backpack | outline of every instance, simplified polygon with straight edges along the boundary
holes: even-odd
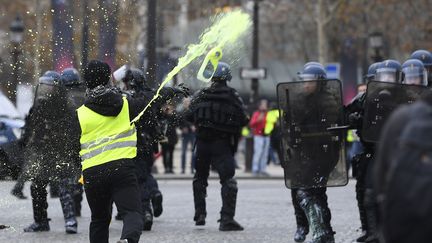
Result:
[[[411,105],[416,111],[401,131],[399,138],[398,145],[394,150],[393,159],[388,171],[384,193],[385,197],[382,205],[383,212],[382,216],[383,228],[383,234],[387,242],[430,242],[432,238],[432,107],[422,102]]]

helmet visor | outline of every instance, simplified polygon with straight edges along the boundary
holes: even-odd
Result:
[[[404,79],[402,83],[404,84],[421,85],[426,86],[427,84],[427,74],[423,68],[415,67],[406,67],[402,69],[402,71],[404,74]]]
[[[318,80],[318,75],[310,74],[299,74],[298,77],[299,77],[301,81],[314,81]]]
[[[375,78],[376,81],[385,82],[395,83],[398,81],[397,78],[397,70],[393,68],[379,68],[381,69],[377,69],[377,72]]]

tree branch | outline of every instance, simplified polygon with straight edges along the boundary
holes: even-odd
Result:
[[[341,5],[344,1],[345,0],[338,0],[338,1],[329,6],[327,13],[323,21],[323,25],[325,26],[326,25],[333,19],[334,15],[333,13],[338,10]]]

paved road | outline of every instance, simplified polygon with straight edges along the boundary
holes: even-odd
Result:
[[[244,232],[219,233],[217,221],[221,204],[220,193],[220,186],[218,180],[211,180],[208,192],[208,212],[207,225],[199,228],[194,226],[193,219],[193,205],[191,181],[185,180],[161,180],[160,187],[164,194],[164,212],[162,216],[156,219],[152,231],[142,233],[141,242],[279,242],[293,242],[292,238],[295,230],[295,221],[291,204],[290,191],[285,188],[282,181],[276,180],[239,180],[239,186],[238,207],[236,217],[245,228]],[[0,230],[0,242],[27,242],[31,243],[54,242],[88,242],[89,209],[84,201],[83,217],[79,218],[79,233],[75,235],[68,235],[64,233],[62,213],[58,199],[49,199],[49,215],[52,219],[50,232],[38,233],[23,233],[23,228],[32,222],[31,200],[18,200],[8,194],[14,182],[4,182],[0,183],[0,224],[6,224],[12,227],[5,230]],[[359,223],[354,191],[354,180],[345,187],[328,189],[329,203],[333,214],[332,222],[336,235],[336,241],[341,243],[352,242],[358,234]],[[121,227],[121,222],[113,221],[110,228],[110,242],[115,242],[119,238]],[[30,194],[27,184],[25,195]]]

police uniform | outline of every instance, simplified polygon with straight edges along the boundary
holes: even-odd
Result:
[[[47,212],[48,205],[47,200],[47,192],[46,188],[49,183],[56,182],[59,186],[59,195],[65,221],[65,228],[67,233],[77,233],[77,222],[75,218],[71,184],[77,176],[79,166],[77,153],[69,153],[68,139],[65,139],[64,134],[67,133],[68,121],[72,112],[67,108],[64,91],[60,81],[60,75],[53,71],[48,71],[40,78],[36,93],[35,103],[28,116],[26,127],[28,138],[25,154],[27,161],[25,174],[21,176],[21,179],[29,178],[32,182],[30,187],[32,199],[34,219],[35,222],[23,230],[27,232],[50,231]]]
[[[212,83],[210,87],[199,91],[192,100],[188,111],[185,118],[197,127],[196,152],[196,171],[193,182],[193,192],[195,208],[195,214],[194,219],[197,225],[204,225],[207,213],[206,208],[206,190],[208,183],[209,170],[211,165],[218,171],[221,185],[222,203],[220,225],[219,230],[223,231],[238,230],[244,230],[234,219],[236,204],[237,193],[238,189],[236,180],[233,178],[235,173],[235,161],[233,156],[237,147],[237,143],[242,127],[246,125],[248,120],[242,101],[237,92],[233,89],[227,86],[226,82],[231,79],[230,67],[225,63],[220,62],[212,79]]]
[[[141,195],[142,211],[143,209],[144,230],[147,231],[151,230],[153,222],[153,216],[158,217],[162,214],[163,210],[162,203],[163,197],[156,180],[152,174],[152,169],[154,162],[153,153],[158,152],[158,142],[162,133],[159,121],[161,120],[161,106],[177,94],[188,95],[186,91],[170,87],[166,87],[161,90],[159,97],[145,113],[145,119],[140,119],[137,123],[137,142],[138,154],[136,160],[137,174]],[[134,98],[145,97],[151,99],[156,92],[146,85],[144,75],[142,71],[136,68],[132,68],[126,72],[125,75],[121,80],[126,84],[128,94]],[[116,218],[123,217],[119,214]]]
[[[297,140],[298,137],[287,137],[289,144],[297,145],[291,147],[293,161],[296,161],[295,165],[285,170],[285,175],[289,180],[291,190],[292,201],[296,218],[297,229],[293,240],[297,242],[303,242],[310,230],[312,233],[312,243],[329,243],[334,242],[334,233],[330,223],[331,219],[331,213],[327,201],[326,188],[330,173],[334,170],[339,158],[340,142],[333,140],[331,136],[310,137],[306,136],[302,137]],[[303,69],[299,76],[302,81],[311,81],[302,83],[305,87],[298,91],[297,105],[292,108],[292,122],[296,127],[300,127],[299,132],[307,134],[316,132],[314,129],[320,124],[327,126],[331,124],[339,122],[339,117],[337,109],[339,105],[336,96],[326,88],[326,74],[322,64],[311,62],[305,64]],[[286,116],[291,113],[285,113]],[[293,132],[293,136],[297,133]],[[330,148],[327,152],[326,148]]]

